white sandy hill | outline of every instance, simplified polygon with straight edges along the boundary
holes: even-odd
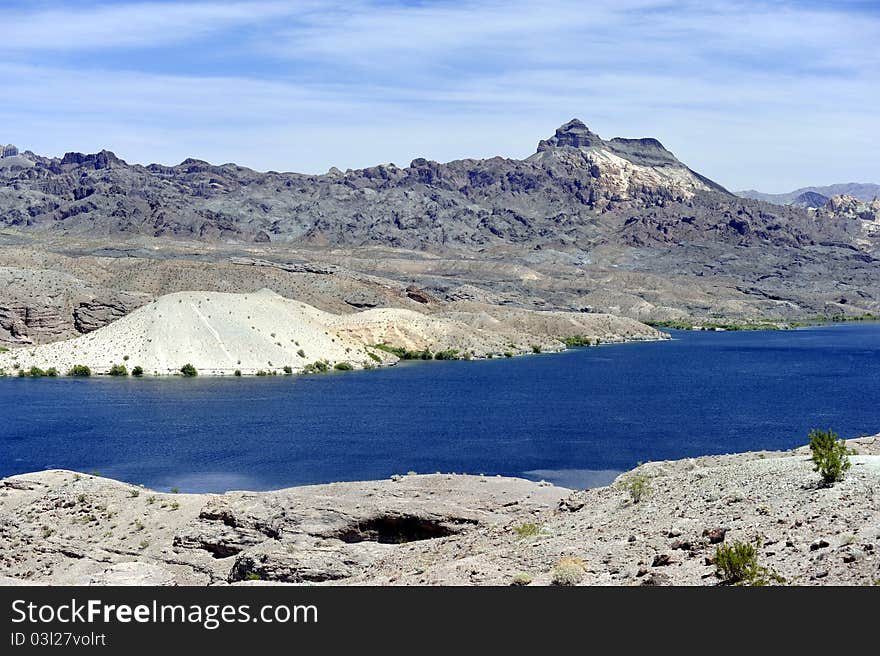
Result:
[[[637,339],[663,339],[666,335],[634,320],[606,315],[533,311],[462,303],[453,310],[431,315],[398,308],[379,308],[343,315],[332,314],[265,289],[255,293],[182,292],[165,295],[113,323],[75,339],[0,353],[0,370],[9,375],[21,370],[54,368],[63,376],[75,365],[86,365],[96,374],[105,374],[114,365],[124,364],[130,370],[139,365],[147,375],[177,374],[184,364],[191,364],[203,375],[231,375],[238,369],[244,375],[260,372],[283,373],[285,366],[296,372],[319,360],[333,366],[343,363],[356,368],[397,362],[396,356],[370,345],[385,344],[413,351],[454,351],[476,357],[558,350],[565,348],[560,338],[579,335],[607,342]]]
[[[231,375],[237,368],[244,374],[253,374],[260,370],[281,372],[286,365],[297,371],[316,360],[326,360],[332,365],[344,361],[357,368],[370,361],[363,343],[336,333],[331,325],[332,315],[300,302],[284,298],[268,289],[249,294],[239,294],[208,292],[182,292],[167,295],[100,329],[78,338],[41,346],[14,350],[0,355],[0,368],[10,373],[16,361],[25,371],[34,365],[44,369],[54,367],[63,375],[75,364],[88,365],[94,373],[104,373],[115,364],[125,364],[129,370],[140,365],[148,375],[177,373],[184,364],[191,363],[203,375]]]

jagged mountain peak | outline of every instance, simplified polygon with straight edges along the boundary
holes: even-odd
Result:
[[[581,120],[574,118],[561,126],[556,130],[554,135],[548,139],[539,142],[537,152],[541,152],[548,149],[567,146],[577,148],[588,148],[600,146],[604,144],[604,140],[598,135],[590,130]]]
[[[566,166],[587,170],[600,186],[606,187],[622,197],[628,197],[642,189],[656,190],[662,188],[676,196],[689,197],[698,191],[713,191],[729,194],[722,186],[690,169],[683,163],[658,140],[652,137],[638,138],[615,137],[607,141],[588,128],[584,122],[576,118],[560,126],[552,137],[539,142],[537,152],[526,160],[545,167]]]

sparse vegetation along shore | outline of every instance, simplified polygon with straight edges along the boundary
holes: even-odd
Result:
[[[787,330],[797,328],[821,325],[832,323],[865,322],[880,321],[880,315],[869,313],[855,315],[818,315],[798,320],[768,319],[760,319],[752,321],[740,321],[730,322],[718,319],[713,319],[704,321],[692,320],[659,320],[647,319],[642,322],[656,328],[664,328],[680,330],[737,331]]]

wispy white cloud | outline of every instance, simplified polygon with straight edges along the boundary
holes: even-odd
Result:
[[[0,51],[110,51],[121,48],[154,48],[176,43],[186,42],[223,31],[291,15],[291,4],[277,1],[235,2],[153,2],[78,4],[68,2],[27,4],[0,9],[0,23],[3,27],[3,36],[0,40]]]
[[[879,140],[875,117],[880,95],[880,12],[834,4],[717,0],[671,4],[654,0],[551,0],[544,2],[481,0],[405,4],[381,0],[260,2],[38,3],[0,10],[6,64],[0,65],[0,88],[13,102],[0,102],[1,139],[50,152],[108,146],[136,161],[176,161],[190,155],[221,161],[234,160],[260,168],[315,171],[423,156],[439,159],[492,155],[525,156],[561,122],[578,115],[603,135],[657,136],[687,162],[731,187],[753,186],[776,190],[812,183],[854,179],[880,179]]]

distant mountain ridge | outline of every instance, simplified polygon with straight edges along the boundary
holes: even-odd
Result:
[[[811,193],[823,196],[826,200],[835,195],[844,195],[851,196],[861,201],[868,202],[880,196],[880,184],[868,183],[841,183],[823,186],[804,187],[787,193],[775,194],[764,193],[756,190],[745,190],[735,192],[737,196],[783,205],[803,205],[804,198],[798,198]],[[822,205],[808,205],[816,208]]]
[[[575,118],[538,143],[534,154],[521,160],[498,157],[440,162],[418,157],[405,167],[389,164],[316,175],[254,170],[231,163],[216,165],[192,157],[174,166],[129,164],[109,151],[50,158],[7,146],[0,161],[0,246],[6,267],[0,274],[12,282],[0,290],[0,338],[15,344],[36,335],[64,333],[76,321],[91,329],[132,310],[148,295],[190,290],[245,291],[268,287],[352,307],[384,306],[393,290],[414,286],[444,301],[471,300],[532,308],[605,313],[663,320],[729,317],[795,317],[880,312],[880,208],[845,195],[827,207],[808,209],[825,195],[800,189],[798,205],[780,205],[738,196],[687,166],[655,138],[603,138]],[[68,277],[58,283],[59,294],[45,294],[54,267]],[[244,256],[269,265],[242,267],[231,261]],[[50,267],[44,251],[59,254]],[[317,274],[292,273],[306,266]]]
[[[655,138],[604,140],[576,118],[561,126],[526,159],[465,159],[443,163],[416,157],[407,168],[389,164],[342,172],[335,168],[323,175],[255,171],[233,164],[216,165],[190,158],[175,166],[130,165],[107,149],[95,154],[68,153],[62,158],[45,158],[27,151],[0,161],[0,207],[0,226],[28,232],[108,238],[133,236],[185,238],[207,242],[274,243],[319,246],[383,246],[431,251],[481,248],[497,245],[584,251],[602,244],[624,247],[704,241],[743,245],[765,242],[794,246],[826,241],[846,241],[843,235],[818,234],[806,214],[757,208],[681,162]]]

